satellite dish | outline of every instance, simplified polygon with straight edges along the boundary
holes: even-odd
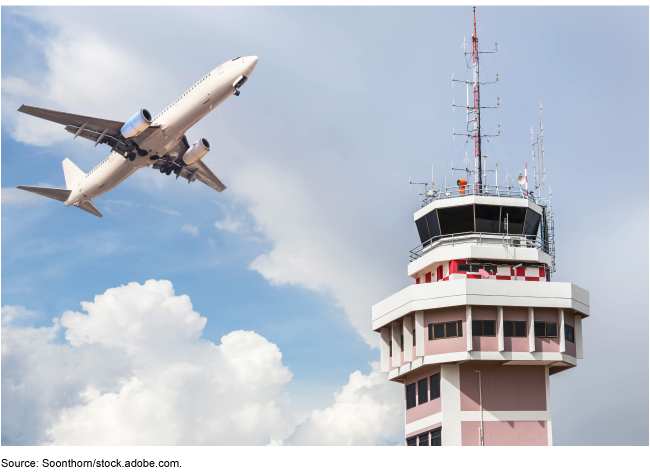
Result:
[[[525,177],[523,175],[519,174],[517,178],[517,180],[518,184],[523,185],[525,182]]]

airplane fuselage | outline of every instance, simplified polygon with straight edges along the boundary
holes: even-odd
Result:
[[[139,146],[140,150],[147,151],[146,157],[136,154],[133,160],[118,152],[112,152],[99,164],[82,178],[71,192],[65,203],[66,206],[75,205],[102,195],[114,188],[137,170],[152,164],[151,156],[163,156],[178,145],[187,131],[194,125],[237,91],[233,83],[241,76],[249,77],[257,63],[257,56],[237,58],[220,65],[205,76],[154,118],[151,126],[155,130]]]

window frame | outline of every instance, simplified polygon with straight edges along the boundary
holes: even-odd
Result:
[[[544,335],[538,335],[537,329],[538,328],[534,327],[534,337],[537,338],[542,338],[551,339],[555,338],[557,339],[559,334],[558,331],[558,322],[536,321],[534,323],[536,327],[539,324],[544,324]],[[548,330],[547,326],[550,324],[554,324],[555,326],[555,331],[556,335],[554,336],[547,336]]]
[[[417,442],[418,438],[418,436],[416,435],[408,438],[406,438],[406,446],[418,446]],[[411,444],[409,443],[413,441],[416,443],[412,444]]]
[[[429,376],[429,400],[439,399],[441,396],[440,381],[441,377],[441,373],[439,372]],[[436,396],[434,397],[433,387],[436,386]],[[433,381],[436,377],[435,382]]]
[[[416,388],[417,390],[417,405],[421,405],[429,401],[429,394],[428,377],[424,378],[419,380],[418,379]],[[424,390],[422,387],[422,382],[424,382]],[[421,395],[424,393],[424,396]],[[421,399],[425,399],[424,401]]]
[[[572,326],[565,323],[564,325],[565,329],[565,341],[568,341],[572,343],[575,343],[575,328]],[[567,329],[570,329],[571,335],[570,339],[569,339],[567,331]]]
[[[407,410],[413,408],[417,406],[416,399],[416,384],[415,382],[405,386],[405,392],[406,408]],[[409,406],[409,387],[410,387],[413,386],[412,405]]]
[[[442,427],[438,427],[438,428],[430,430],[429,433],[429,445],[432,446],[442,446]],[[433,440],[436,439],[440,439],[439,443],[441,444],[439,445],[433,445]]]
[[[455,321],[442,322],[432,323],[428,324],[428,332],[429,340],[438,340],[456,338],[462,338],[463,336],[462,323],[464,322],[461,320],[457,320]],[[434,338],[434,326],[443,324],[445,337],[440,337]],[[447,336],[447,324],[451,323],[456,323],[456,335],[452,336]]]
[[[496,321],[495,320],[483,319],[479,319],[477,320],[472,320],[472,336],[487,337],[496,337],[497,335]],[[485,322],[488,322],[493,324],[494,328],[494,335],[487,335],[483,334],[485,333],[484,326],[485,328]],[[474,327],[475,322],[476,323],[481,323],[481,334],[479,335],[475,334]]]
[[[504,327],[504,337],[511,338],[527,338],[528,336],[528,330],[527,321],[513,320],[515,321],[503,321]],[[519,323],[523,323],[524,325],[524,334],[522,335],[516,335],[516,324]],[[512,324],[512,335],[506,335],[506,324]]]

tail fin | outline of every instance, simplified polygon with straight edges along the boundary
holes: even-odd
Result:
[[[62,163],[66,184],[66,189],[72,190],[86,174],[78,167],[67,157]]]

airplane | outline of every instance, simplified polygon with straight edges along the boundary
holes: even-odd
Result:
[[[91,201],[111,190],[139,169],[150,166],[169,176],[173,173],[178,177],[187,178],[188,185],[196,179],[221,193],[226,187],[201,159],[210,151],[210,143],[204,137],[190,145],[184,133],[233,94],[239,97],[241,88],[250,76],[257,64],[258,56],[238,57],[220,65],[202,78],[154,118],[147,109],[140,109],[126,123],[72,114],[23,105],[17,111],[64,125],[66,130],[74,135],[74,139],[80,136],[95,142],[95,146],[104,143],[112,147],[109,155],[90,172],[85,173],[68,158],[62,162],[66,188],[62,189],[22,186],[16,188],[63,202],[66,207],[74,206],[98,217],[103,216]]]

